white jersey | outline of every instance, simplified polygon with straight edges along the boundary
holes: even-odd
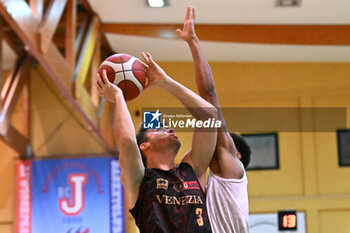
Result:
[[[222,178],[216,175],[210,170],[207,185],[207,207],[209,218],[213,233],[248,233],[249,231],[248,221],[249,209],[247,186],[248,182],[245,171],[242,179],[228,179]]]

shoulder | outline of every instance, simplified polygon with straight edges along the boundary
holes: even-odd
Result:
[[[223,183],[242,183],[246,181],[247,181],[247,177],[246,172],[244,169],[243,172],[242,178],[236,179],[238,178],[227,178],[214,173],[213,171],[209,170],[208,182],[209,184],[210,180],[216,180]]]
[[[178,169],[179,172],[182,177],[186,177],[188,179],[198,179],[198,178],[193,167],[190,164],[183,162],[179,164]]]
[[[181,168],[192,168],[193,169],[191,165],[189,163],[185,162],[181,162],[178,167]]]
[[[194,168],[189,163],[185,162],[181,162],[178,167],[179,170],[184,171],[193,171],[194,173]]]

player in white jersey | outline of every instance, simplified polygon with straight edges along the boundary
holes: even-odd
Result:
[[[181,38],[188,43],[194,60],[196,83],[200,96],[218,108],[218,116],[222,123],[222,128],[218,131],[217,143],[213,158],[210,164],[210,170],[207,187],[207,205],[209,217],[213,232],[220,233],[249,233],[248,222],[248,215],[249,211],[247,187],[248,182],[245,170],[249,162],[251,150],[245,140],[240,136],[236,134],[230,134],[227,130],[226,123],[215,91],[213,77],[210,67],[200,47],[198,38],[195,32],[194,25],[195,12],[193,7],[189,6],[187,10],[186,16],[183,28],[176,31]]]

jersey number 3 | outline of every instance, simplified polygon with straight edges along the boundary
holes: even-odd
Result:
[[[202,212],[202,208],[198,208],[197,207],[196,212],[197,217],[198,215],[197,222],[199,226],[203,226],[204,222],[203,224]]]

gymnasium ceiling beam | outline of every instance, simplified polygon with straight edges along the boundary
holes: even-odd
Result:
[[[67,62],[70,66],[72,69],[75,65],[75,48],[76,28],[76,24],[77,12],[76,14],[77,9],[76,4],[76,0],[69,0],[67,4],[66,14],[65,21],[66,28],[65,35],[65,42],[64,46],[65,50],[65,58]]]
[[[78,28],[84,27],[84,23],[87,19],[93,15],[98,18],[99,21],[102,22],[99,16],[94,13],[92,8],[87,0],[83,0],[82,3],[86,12],[76,12],[76,27]],[[114,53],[114,52],[110,44],[102,30],[100,28],[100,33],[102,44],[101,42],[102,50],[102,57],[106,57]],[[57,45],[63,48],[64,44],[63,40],[65,36],[64,33],[67,28],[66,27],[66,21],[61,19],[58,26],[58,30],[63,29],[65,29],[60,31],[63,33],[60,33],[56,34],[54,39],[56,44]],[[68,4],[71,2],[69,1],[66,3]],[[67,14],[67,9],[66,12]]]
[[[91,90],[95,89],[94,85],[96,82],[96,76],[97,70],[101,61],[99,53],[95,51],[100,49],[100,38],[99,36],[100,22],[96,16],[92,16],[87,25],[87,29],[84,34],[82,44],[80,51],[77,55],[78,58],[76,63],[73,82],[73,88],[77,100],[86,113],[91,113],[88,115],[92,116],[92,121],[98,122],[98,114],[97,107],[99,104],[99,98],[96,99],[96,95],[92,95],[93,91]],[[92,101],[86,101],[87,99]]]
[[[93,14],[94,12],[91,6],[92,5],[90,5],[88,0],[82,0],[82,3],[84,7],[89,14]]]
[[[22,124],[23,126],[22,134],[29,142],[30,136],[30,77],[28,76],[24,81],[24,83],[22,89],[22,96],[23,102],[22,100],[23,118]],[[30,73],[27,74],[30,75]]]
[[[41,20],[43,16],[44,4],[44,0],[29,0],[29,2],[30,8],[31,8],[35,18],[40,21],[41,21]]]
[[[90,118],[88,114],[84,112],[82,108],[72,94],[71,89],[72,85],[71,80],[73,76],[73,70],[66,61],[59,51],[55,44],[51,41],[45,53],[41,51],[38,41],[37,36],[40,23],[34,16],[30,7],[24,0],[0,0],[0,13],[2,17],[20,40],[21,40],[27,50],[42,67],[49,76],[51,80],[60,91],[63,98],[71,107],[74,107],[79,117],[83,119],[89,129],[93,133],[99,138],[107,150],[114,151],[114,145],[107,141],[95,124]],[[16,132],[14,131],[13,135],[17,136]]]
[[[15,128],[11,125],[8,125],[5,132],[0,132],[0,140],[4,141],[7,145],[9,145],[12,149],[16,151],[22,156],[26,154],[26,149],[29,142],[27,138],[26,138]],[[0,122],[0,127],[2,131],[5,127],[4,125],[3,127],[3,122]]]
[[[28,79],[30,67],[30,60],[28,56],[23,57],[18,59],[17,63],[14,69],[10,74],[5,83],[1,91],[1,98],[2,100],[0,116],[0,139],[2,140],[21,155],[25,155],[26,151],[26,148],[29,143],[28,134],[29,136],[29,126],[27,123],[28,119],[24,119],[24,135],[11,125],[11,116],[15,107],[21,91],[24,90],[24,98],[28,98]],[[26,118],[29,111],[28,104],[28,99],[24,99],[25,111]]]
[[[54,0],[56,1],[51,1],[49,6],[46,12],[45,13],[44,17],[40,24],[39,28],[40,38],[41,51],[43,52],[47,52],[48,48],[50,45],[52,41],[53,37],[64,10],[67,2],[67,0]]]
[[[23,57],[25,58],[19,58],[16,65],[15,70],[7,79],[3,89],[2,88],[1,97],[3,102],[1,107],[0,120],[7,119],[9,119],[14,109],[20,93],[25,82],[25,81],[28,77],[29,72],[30,68],[30,62],[28,56]]]
[[[102,50],[102,55],[104,58],[108,56],[113,54],[114,52],[110,44],[105,35],[101,29],[101,26],[100,28],[100,33],[101,37],[100,39],[102,43],[101,42]],[[90,14],[95,14],[95,18],[96,16],[101,24],[102,22],[102,21],[100,17],[96,14],[94,13],[93,9],[90,4],[88,0],[82,0],[82,4],[83,4],[85,10]],[[82,22],[79,20],[80,18],[78,13],[78,22]]]
[[[80,54],[78,54],[78,58],[75,70],[73,82],[77,82],[78,86],[84,86],[90,67],[91,61],[94,55],[94,50],[96,43],[96,42],[99,38],[98,37],[100,24],[98,19],[96,18],[98,17],[93,17],[90,21],[88,27],[88,28],[84,37],[85,39],[83,42]],[[79,96],[77,92],[77,96]]]
[[[13,34],[13,32],[6,30],[7,31],[3,31],[3,38],[6,42],[7,44],[17,56],[18,57],[22,56],[24,53],[23,45],[22,47],[21,45],[18,46],[19,41],[17,39]]]
[[[199,38],[203,41],[228,42],[245,43],[272,44],[307,45],[350,45],[350,25],[225,25],[221,24],[217,25],[205,24],[196,24],[196,32]],[[102,32],[136,36],[142,36],[163,38],[172,39],[177,38],[175,31],[178,28],[182,29],[182,25],[172,24],[139,24],[117,23],[103,23],[102,28]]]

